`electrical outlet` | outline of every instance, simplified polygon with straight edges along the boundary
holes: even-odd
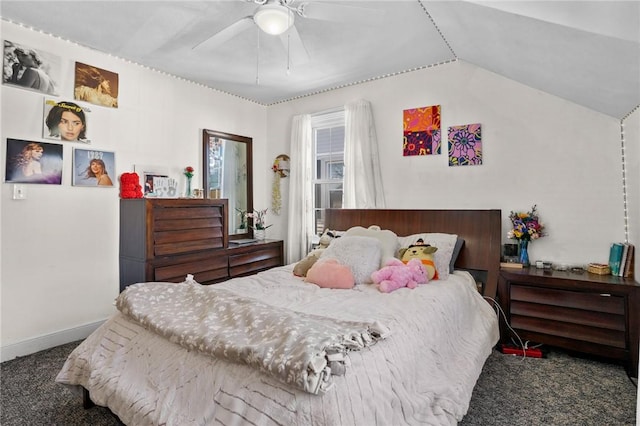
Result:
[[[27,198],[26,195],[26,189],[25,185],[14,184],[13,193],[13,199],[16,200],[23,200]]]

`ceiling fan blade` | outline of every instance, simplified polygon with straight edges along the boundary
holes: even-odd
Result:
[[[212,50],[233,38],[255,24],[251,16],[247,16],[237,21],[210,37],[201,42],[193,47],[193,50]]]
[[[311,19],[350,23],[354,21],[371,20],[381,19],[384,15],[382,10],[364,7],[349,6],[332,3],[307,2],[300,5],[299,9],[304,17]]]
[[[298,65],[302,65],[309,62],[310,58],[307,50],[295,25],[293,25],[289,30],[281,35],[280,38],[284,46],[284,48],[288,50],[291,63]]]

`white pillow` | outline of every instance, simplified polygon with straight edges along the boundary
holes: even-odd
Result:
[[[383,267],[388,260],[397,256],[397,251],[399,250],[398,239],[397,235],[393,232],[389,230],[381,230],[379,226],[373,225],[368,228],[365,228],[360,226],[356,226],[349,229],[344,233],[342,238],[349,236],[360,236],[376,238],[380,243],[381,255],[379,268]]]
[[[446,280],[449,275],[449,266],[457,239],[457,234],[435,233],[421,233],[398,238],[400,248],[408,248],[410,245],[415,244],[418,239],[422,239],[424,243],[438,248],[434,255],[436,269],[440,280]]]
[[[373,237],[351,236],[346,235],[334,240],[327,249],[325,249],[320,258],[325,259],[329,258],[336,259],[341,263],[350,267],[356,284],[371,283],[371,274],[380,268],[381,250],[379,240]]]

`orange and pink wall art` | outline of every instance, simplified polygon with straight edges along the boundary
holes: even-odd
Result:
[[[441,154],[441,126],[440,105],[403,110],[403,156],[428,155]]]

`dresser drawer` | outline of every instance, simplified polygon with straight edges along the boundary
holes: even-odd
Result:
[[[175,256],[163,259],[158,259],[151,264],[151,275],[154,281],[158,281],[181,282],[185,280],[187,274],[192,274],[197,282],[204,284],[221,281],[228,278],[228,257],[224,251],[211,251],[203,253]]]
[[[154,256],[163,256],[222,248],[224,244],[223,216],[225,207],[216,205],[206,206],[166,206],[158,205],[153,208],[153,222],[152,231]]]
[[[274,244],[263,247],[252,247],[254,250],[229,255],[229,276],[234,277],[244,275],[282,265],[283,264],[282,253],[282,246],[279,244]]]

